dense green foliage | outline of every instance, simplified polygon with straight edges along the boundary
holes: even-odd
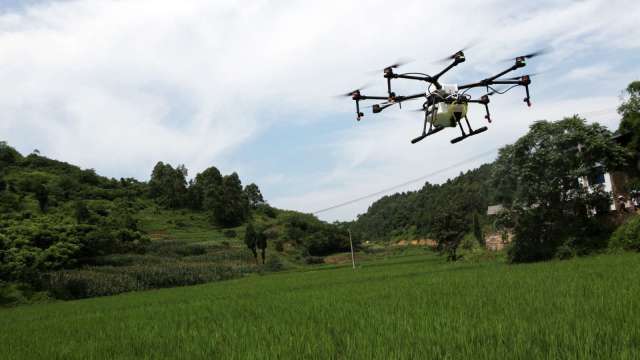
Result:
[[[473,225],[473,213],[485,214],[487,208],[496,196],[489,184],[492,172],[492,165],[488,164],[462,174],[439,185],[427,183],[419,191],[413,191],[386,196],[372,204],[366,213],[359,216],[353,225],[353,229],[363,238],[371,240],[390,240],[397,237],[406,238],[435,237],[434,232],[444,230],[440,224],[449,221],[448,217],[452,216],[460,218],[456,221],[457,229],[451,229],[457,233],[469,231]]]
[[[613,249],[620,249],[625,250],[640,251],[640,216],[634,216],[634,217],[616,229],[616,230],[612,235],[609,242],[609,247]]]
[[[336,239],[343,235],[343,230],[312,217],[274,209],[265,202],[257,185],[251,184],[243,188],[238,174],[223,175],[214,167],[210,167],[187,182],[187,169],[182,165],[176,167],[160,162],[154,167],[148,184],[131,179],[110,179],[99,176],[92,170],[82,170],[75,166],[34,154],[24,157],[2,141],[0,150],[0,292],[23,293],[42,290],[55,297],[68,298],[115,294],[120,292],[170,286],[187,285],[239,276],[259,269],[245,267],[250,261],[238,236],[244,236],[244,222],[251,217],[257,225],[255,248],[261,250],[262,262],[270,270],[282,269],[285,265],[275,253],[268,262],[266,252],[268,241],[280,244],[278,252],[300,263],[311,253],[319,252],[330,253],[344,249],[344,244]],[[108,260],[119,254],[126,255],[135,263]],[[291,231],[291,218],[297,218],[296,226],[299,232]],[[284,252],[283,243],[290,244],[289,252]]]
[[[618,111],[622,117],[618,132],[625,134],[629,134],[631,138],[627,145],[628,149],[636,153],[640,152],[640,81],[634,81],[628,85],[626,90],[628,98],[622,103],[618,109]]]
[[[52,359],[129,358],[249,359],[255,358],[370,359],[613,359],[636,359],[640,357],[640,259],[638,254],[610,255],[514,266],[495,262],[471,263],[446,263],[440,258],[424,253],[365,263],[355,272],[349,267],[259,276],[199,286],[128,294],[112,297],[0,310],[0,338],[4,358]]]
[[[587,125],[583,119],[572,117],[556,122],[539,121],[532,125],[529,132],[514,144],[502,148],[495,164],[493,178],[499,193],[513,193],[512,202],[506,205],[513,211],[515,223],[515,241],[510,250],[511,259],[516,262],[545,260],[557,255],[558,250],[569,248],[584,253],[593,249],[606,247],[607,229],[602,226],[595,214],[607,214],[612,196],[604,191],[602,185],[583,181],[599,173],[620,167],[626,159],[626,151],[613,140],[609,131],[598,124]]]
[[[141,250],[148,239],[138,227],[137,221],[132,215],[138,208],[132,197],[141,193],[137,182],[128,180],[117,181],[99,177],[91,170],[81,170],[74,166],[33,154],[23,158],[5,143],[1,144],[3,156],[2,178],[6,185],[0,195],[4,201],[0,211],[0,281],[36,283],[43,272],[81,266],[94,257],[116,252],[135,252]]]

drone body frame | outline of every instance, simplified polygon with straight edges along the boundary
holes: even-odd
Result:
[[[426,99],[421,110],[424,111],[424,124],[422,134],[410,141],[414,144],[448,127],[459,127],[462,135],[453,139],[450,143],[454,144],[469,137],[487,131],[486,125],[475,130],[471,127],[467,114],[468,104],[480,104],[484,106],[486,112],[485,119],[491,124],[491,116],[489,110],[489,97],[494,94],[501,94],[521,85],[526,91],[526,96],[523,101],[531,107],[529,88],[531,81],[529,74],[513,78],[501,79],[506,74],[526,66],[526,59],[537,56],[539,52],[517,57],[513,65],[495,75],[476,82],[457,86],[449,86],[441,84],[439,80],[444,74],[466,60],[463,50],[458,52],[447,58],[453,61],[437,74],[432,76],[424,73],[406,73],[398,74],[393,71],[401,64],[395,64],[383,69],[383,73],[387,84],[387,96],[373,96],[363,95],[359,89],[346,94],[355,101],[357,120],[360,121],[364,114],[360,109],[360,101],[369,100],[380,100],[384,102],[372,105],[372,113],[380,113],[385,109],[397,104],[401,106],[402,102],[424,98]],[[395,79],[404,79],[424,82],[428,84],[427,92],[403,96],[398,96],[392,90],[391,82]],[[488,93],[477,99],[473,99],[466,93],[473,88],[486,88]],[[491,87],[495,85],[512,85],[509,89],[501,93]],[[466,133],[462,123],[463,119],[467,126]],[[435,91],[430,91],[431,87],[435,87]]]

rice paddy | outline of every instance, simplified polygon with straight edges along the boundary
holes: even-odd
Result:
[[[615,358],[632,359],[640,357],[640,254],[602,255],[571,260],[522,265],[508,265],[498,261],[448,263],[431,252],[421,252],[363,263],[355,272],[349,267],[322,267],[312,270],[266,275],[253,275],[240,279],[195,286],[124,294],[116,296],[28,306],[0,310],[0,343],[3,359],[182,358],[234,359],[261,358],[358,358],[367,359],[452,358],[505,358],[514,359],[547,358]]]

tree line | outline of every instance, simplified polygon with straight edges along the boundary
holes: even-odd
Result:
[[[199,173],[191,180],[187,182],[188,171],[184,165],[179,165],[175,168],[162,162],[158,162],[153,169],[149,183],[149,195],[160,204],[172,209],[183,208],[189,208],[195,210],[203,210],[209,212],[211,221],[225,227],[231,227],[240,225],[246,220],[251,210],[265,203],[259,188],[256,184],[252,183],[243,188],[241,181],[237,173],[223,176],[216,167],[210,167]]]

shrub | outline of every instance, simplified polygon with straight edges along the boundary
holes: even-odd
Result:
[[[20,290],[16,284],[11,284],[0,282],[0,306],[9,306],[19,304],[25,302],[24,294]]]
[[[609,242],[609,247],[612,249],[619,249],[636,251],[640,251],[640,216],[635,216],[619,227],[612,235]]]
[[[562,260],[566,260],[572,258],[576,255],[575,250],[567,243],[565,243],[561,245],[556,249],[555,257],[558,259]]]
[[[275,250],[279,252],[283,252],[284,250],[284,242],[280,240],[275,242]]]
[[[319,256],[308,256],[304,258],[304,261],[305,263],[310,265],[315,264],[323,264],[324,262],[324,258]]]
[[[270,256],[265,265],[266,270],[271,271],[279,271],[284,269],[284,265],[280,258],[275,256]]]
[[[460,244],[460,247],[465,250],[469,250],[480,247],[480,245],[479,241],[474,233],[467,233],[463,238]]]
[[[236,231],[232,229],[227,229],[229,230],[224,230],[223,235],[228,238],[235,238],[237,235]]]

